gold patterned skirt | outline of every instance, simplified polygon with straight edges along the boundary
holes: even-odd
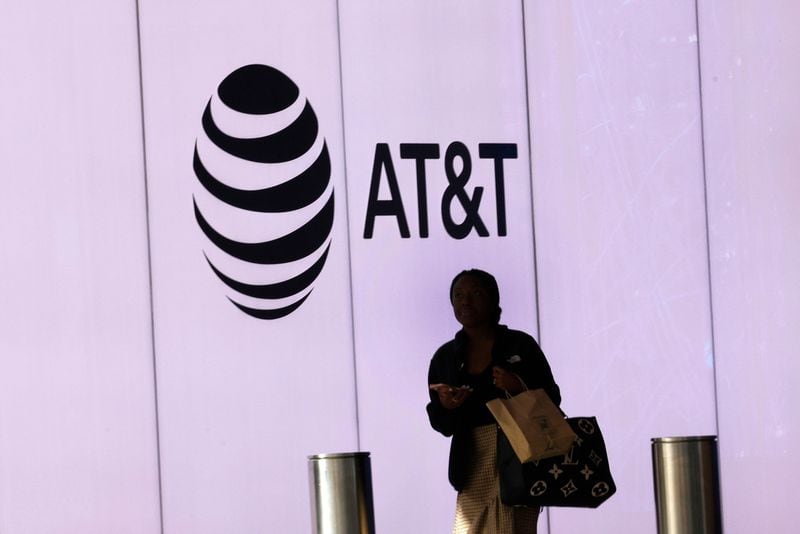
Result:
[[[456,513],[452,534],[536,534],[536,525],[539,512],[538,508],[513,507],[502,504],[499,495],[499,478],[496,466],[496,452],[497,426],[493,424],[478,427],[472,430],[473,448],[472,471],[464,488],[457,494]]]

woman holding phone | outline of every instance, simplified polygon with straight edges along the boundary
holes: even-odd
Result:
[[[560,393],[544,354],[532,336],[500,324],[499,292],[495,278],[485,271],[473,269],[460,272],[451,283],[450,298],[455,318],[461,326],[454,338],[440,347],[431,360],[428,377],[430,401],[427,410],[431,427],[451,439],[448,471],[450,483],[458,491],[453,534],[535,534],[539,508],[510,507],[501,503],[499,495],[499,479],[496,466],[498,425],[485,405],[489,400],[519,393],[526,389],[544,388],[555,404],[560,404]]]

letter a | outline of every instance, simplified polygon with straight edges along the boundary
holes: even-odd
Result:
[[[410,238],[410,233],[398,185],[397,178],[393,165],[388,144],[379,142],[376,146],[369,193],[364,233],[364,239],[371,239],[373,235],[375,216],[396,216],[401,238]],[[385,169],[386,180],[389,188],[390,199],[381,201],[378,197],[382,169]]]

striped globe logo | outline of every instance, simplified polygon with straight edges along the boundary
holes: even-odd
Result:
[[[296,84],[282,72],[268,65],[252,64],[237,69],[224,78],[202,113],[202,132],[196,139],[193,162],[197,185],[193,199],[196,222],[207,239],[203,252],[211,270],[219,280],[230,302],[247,315],[266,320],[281,318],[293,312],[307,300],[325,263],[329,251],[334,214],[334,193],[331,181],[331,164],[325,140],[320,134],[316,114]]]

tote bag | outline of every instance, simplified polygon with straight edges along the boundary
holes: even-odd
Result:
[[[568,417],[566,421],[578,437],[565,454],[526,463],[521,463],[507,437],[502,432],[498,432],[498,469],[500,481],[500,499],[506,505],[579,507],[595,508],[604,502],[616,492],[616,486],[611,475],[605,444],[596,417]]]

